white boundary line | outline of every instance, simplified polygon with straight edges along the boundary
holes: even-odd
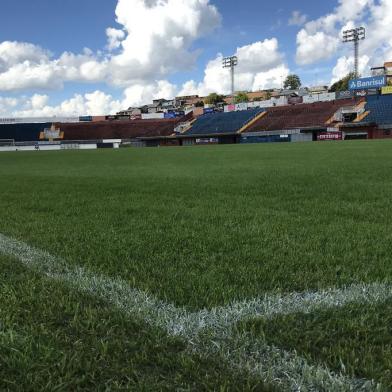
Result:
[[[227,306],[192,313],[159,300],[139,290],[132,288],[126,281],[96,275],[80,267],[74,267],[46,252],[34,248],[25,243],[0,234],[0,253],[16,258],[29,268],[50,278],[63,282],[76,289],[98,297],[110,303],[119,309],[155,327],[163,329],[171,336],[181,337],[188,342],[190,350],[206,356],[213,355],[220,355],[234,368],[251,373],[267,382],[278,384],[286,390],[303,391],[372,391],[381,389],[381,386],[367,380],[352,379],[340,374],[336,374],[323,367],[310,364],[293,352],[287,352],[271,346],[246,334],[239,334],[235,327],[239,321],[259,317],[271,318],[276,315],[297,312],[308,313],[318,309],[340,307],[350,303],[371,303],[382,302],[392,297],[392,286],[384,284],[354,285],[341,289],[332,289],[318,292],[296,293],[285,295],[266,295],[259,299],[237,302]]]

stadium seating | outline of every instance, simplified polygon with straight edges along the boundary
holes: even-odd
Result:
[[[46,128],[50,128],[51,123],[33,123],[29,124],[21,123],[15,124],[0,124],[0,139],[12,139],[17,142],[30,141],[39,141],[40,132],[41,132]]]
[[[290,129],[317,127],[325,126],[326,122],[341,108],[347,106],[352,106],[358,103],[353,99],[346,99],[327,102],[317,102],[317,103],[288,106],[275,107],[266,109],[267,114],[261,118],[249,127],[246,132],[268,131]]]
[[[368,96],[367,98],[366,111],[370,112],[368,116],[363,119],[364,123],[365,122],[375,123],[380,125],[387,124],[392,124],[392,95],[381,95],[377,96]]]
[[[88,123],[81,123],[55,124],[64,134],[64,140],[88,140],[111,139],[133,139],[139,137],[151,137],[168,136],[174,133],[174,129],[180,122],[187,121],[187,117],[181,117],[183,118],[152,120],[135,120],[131,121],[127,120],[121,121],[108,121]]]
[[[228,133],[234,133],[238,131],[256,116],[264,110],[262,109],[259,108],[255,109],[235,112],[206,114],[198,118],[190,130],[185,133],[187,135],[206,135]]]

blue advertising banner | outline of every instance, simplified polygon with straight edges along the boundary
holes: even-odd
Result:
[[[382,76],[376,76],[367,78],[355,79],[349,81],[349,88],[351,91],[356,90],[362,90],[378,88],[384,87],[387,83],[386,78],[383,74]]]
[[[204,108],[203,112],[205,113],[203,114],[211,114],[215,112],[215,109],[213,108]]]

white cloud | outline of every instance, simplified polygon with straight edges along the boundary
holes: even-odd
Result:
[[[299,11],[293,11],[288,23],[291,26],[302,26],[307,20],[307,15],[301,14],[301,12]]]
[[[35,94],[31,97],[9,98],[0,97],[0,115],[4,117],[43,117],[66,116],[93,115],[101,115],[115,113],[123,108],[123,101],[113,99],[113,97],[98,90],[91,93],[83,94],[75,94],[72,98],[65,100],[58,105],[54,106],[49,105],[49,96],[45,95]]]
[[[0,43],[0,72],[4,72],[11,67],[25,62],[29,62],[33,64],[37,64],[48,61],[51,54],[40,47],[29,43],[23,43],[12,41],[5,41]]]
[[[122,87],[141,80],[150,80],[163,77],[180,70],[189,69],[194,65],[198,52],[191,50],[191,46],[195,40],[212,32],[221,23],[221,18],[217,9],[206,0],[118,0],[116,11],[117,21],[126,32],[126,36],[121,42],[121,52],[111,58],[111,78],[113,83]]]
[[[17,98],[1,97],[0,98],[0,116],[7,117],[8,117],[13,110],[18,106],[18,102],[19,103]]]
[[[336,64],[332,72],[332,78],[331,82],[332,84],[341,79],[350,73],[354,68],[354,57],[349,57],[343,56],[338,59]],[[370,58],[366,55],[359,57],[359,73],[363,76],[368,69]]]
[[[106,29],[106,33],[108,40],[108,42],[107,47],[109,51],[119,48],[121,44],[121,42],[125,37],[125,32],[122,30],[117,29],[113,28],[108,28]]]
[[[363,25],[367,31],[366,40],[360,42],[360,73],[365,76],[369,74],[371,66],[382,65],[384,61],[392,60],[392,4],[390,0],[339,0],[338,6],[330,13],[308,23],[297,33],[297,51],[296,58],[298,63],[302,65],[308,65],[324,60],[330,60],[337,56],[337,61],[332,73],[332,83],[353,70],[353,56],[343,55],[352,50],[349,45],[343,44],[341,39],[343,30],[350,29]]]
[[[26,43],[18,42],[7,42],[0,43],[0,91],[14,91],[32,89],[59,89],[63,87],[64,82],[69,81],[96,82],[104,81],[108,73],[108,60],[105,58],[100,58],[87,49],[81,54],[76,55],[65,51],[58,59],[52,59],[49,53],[38,46]]]
[[[131,106],[140,106],[144,104],[149,103],[154,99],[164,98],[165,99],[170,99],[176,96],[177,91],[177,87],[169,82],[165,80],[160,81],[152,82],[148,84],[135,84],[125,89],[124,93],[125,97],[123,101],[123,107],[127,108]]]
[[[128,88],[131,84],[147,84],[156,79],[162,79],[175,72],[193,67],[199,51],[192,49],[193,43],[199,38],[211,32],[220,24],[221,18],[217,9],[207,0],[119,0],[116,9],[117,22],[121,25],[121,30],[110,27],[105,31],[108,39],[107,52],[95,54],[86,48],[82,54],[65,52],[58,58],[53,58],[51,54],[38,46],[28,43],[6,41],[0,44],[0,91],[9,91],[35,89],[61,89],[64,82],[70,81],[87,82],[102,82]]]
[[[222,55],[218,54],[215,59],[209,61],[206,67],[204,77],[201,82],[189,81],[183,84],[180,92],[176,85],[164,79],[157,80],[149,79],[137,79],[124,88],[124,99],[118,100],[100,91],[84,95],[78,94],[56,106],[49,106],[49,96],[36,94],[31,97],[20,100],[13,106],[3,104],[3,116],[6,111],[11,115],[32,117],[37,116],[65,116],[89,114],[94,115],[113,113],[130,106],[137,106],[148,103],[157,98],[172,98],[178,94],[183,95],[195,94],[206,95],[211,92],[229,93],[231,88],[230,70],[222,68]],[[257,42],[237,48],[236,53],[239,61],[235,77],[237,90],[255,90],[281,86],[282,81],[288,74],[290,70],[286,66],[276,38]],[[62,77],[61,81],[70,80],[77,80],[92,81],[107,77],[106,74],[110,68],[109,62],[104,59],[100,61],[89,50],[85,50],[83,54],[77,55],[66,52],[57,60],[42,64],[36,66],[46,66],[49,70],[47,77],[56,77],[61,73]],[[31,83],[39,81],[45,83],[42,79],[32,79]],[[27,82],[26,74],[21,80],[25,84]],[[56,84],[56,78],[51,82]],[[17,83],[16,77],[13,82]]]
[[[281,78],[286,77],[289,71],[283,60],[283,56],[279,51],[278,40],[275,38],[256,42],[252,44],[237,48],[235,55],[238,57],[238,65],[235,71],[235,84],[236,90],[256,90],[261,88],[278,87],[281,85]],[[218,54],[216,58],[212,60],[207,64],[203,81],[199,83],[193,81],[189,81],[184,84],[179,94],[184,95],[194,94],[205,95],[212,92],[225,93],[230,93],[231,87],[231,82],[229,70],[222,68],[222,54]]]
[[[327,60],[337,54],[338,50],[342,48],[341,37],[341,31],[345,28],[356,25],[356,22],[361,22],[364,17],[368,15],[369,8],[373,6],[375,0],[339,0],[339,4],[334,11],[315,20],[307,22],[297,35],[297,53],[296,55],[297,63],[301,65],[310,64],[323,60]]]
[[[306,29],[302,29],[297,36],[298,49],[297,47],[297,63],[301,65],[311,64],[322,60],[330,58],[336,51],[339,45],[339,40],[336,36],[332,36],[320,31],[312,35],[307,32]]]

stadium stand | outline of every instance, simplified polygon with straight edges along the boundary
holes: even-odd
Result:
[[[392,95],[378,95],[374,96],[369,96],[365,99],[367,100],[366,107],[366,111],[371,112],[363,120],[364,122],[371,123],[375,123],[379,125],[392,124]]]
[[[140,137],[153,137],[168,136],[172,135],[176,126],[185,121],[189,121],[189,115],[181,118],[172,119],[150,120],[116,121],[108,121],[88,123],[80,123],[56,124],[64,134],[64,140],[87,140],[110,139],[132,139]]]
[[[317,102],[317,103],[288,106],[275,107],[266,109],[267,113],[248,128],[247,127],[246,132],[253,132],[279,130],[303,128],[318,127],[323,127],[340,108],[347,106],[353,106],[359,103],[352,99],[347,99],[328,102]]]
[[[39,141],[40,133],[46,128],[50,128],[51,123],[18,123],[14,124],[0,124],[0,139],[12,139],[16,142],[32,142]]]
[[[237,133],[242,127],[248,123],[265,109],[258,108],[249,110],[234,112],[223,112],[211,114],[206,114],[198,118],[189,130],[184,133],[188,136],[199,135],[209,135],[229,133]]]

